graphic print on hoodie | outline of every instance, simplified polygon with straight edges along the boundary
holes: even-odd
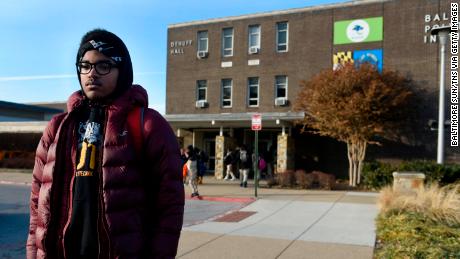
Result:
[[[82,258],[97,258],[98,252],[98,238],[97,227],[98,205],[98,194],[99,166],[101,163],[99,156],[103,137],[103,131],[104,109],[98,106],[93,106],[87,114],[83,117],[78,126],[78,148],[77,165],[73,189],[72,212],[70,225],[66,233],[66,254],[71,257]]]

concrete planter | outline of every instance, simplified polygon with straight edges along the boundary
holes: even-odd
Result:
[[[394,177],[393,186],[393,190],[395,190],[403,192],[414,192],[419,188],[423,186],[425,177],[425,174],[419,172],[413,171],[404,171],[402,172],[393,172],[393,179]]]

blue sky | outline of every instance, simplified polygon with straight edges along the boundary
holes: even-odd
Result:
[[[166,40],[168,24],[222,17],[231,16],[341,2],[346,2],[346,0],[236,0],[229,1],[201,0],[192,1],[184,0],[159,1],[155,0],[132,0],[128,1],[114,0],[91,1],[35,0],[1,0],[0,8],[0,100],[21,103],[66,101],[69,95],[80,88],[76,76],[74,64],[79,42],[84,33],[97,27],[106,29],[113,32],[123,39],[130,52],[134,69],[134,83],[140,84],[146,88],[149,94],[149,105],[164,114],[165,107],[166,67],[167,44]]]

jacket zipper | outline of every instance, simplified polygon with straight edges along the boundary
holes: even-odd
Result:
[[[75,177],[75,173],[76,163],[75,158],[76,160],[76,150],[75,143],[73,140],[72,143],[71,155],[72,167],[72,177],[70,183],[69,194],[68,205],[66,209],[67,213],[67,220],[63,230],[62,245],[64,258],[66,258],[65,240],[66,232],[70,223],[73,207],[73,188]],[[73,134],[72,139],[75,139],[75,130],[73,130]]]
[[[104,231],[108,245],[108,254],[111,259],[111,246],[110,237],[106,226],[105,219],[103,193],[103,168],[102,168],[104,144],[107,125],[108,119],[108,106],[105,110],[105,115],[103,131],[102,137],[103,135],[100,151],[99,158],[99,162],[100,162],[98,166],[100,175],[98,183],[99,183],[99,191],[98,195],[99,201],[98,212],[97,229],[98,237],[100,236],[99,229],[100,217],[102,220],[102,227]],[[98,257],[99,258],[103,257],[101,249],[101,242],[99,237],[98,247],[99,252]]]

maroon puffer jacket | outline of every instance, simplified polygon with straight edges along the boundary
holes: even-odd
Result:
[[[176,139],[169,125],[159,113],[151,109],[147,109],[147,92],[141,87],[135,85],[124,94],[107,107],[103,148],[102,153],[102,181],[100,181],[100,203],[98,225],[102,258],[175,258],[183,220],[184,204],[184,191],[182,182],[180,153]],[[36,154],[30,203],[30,225],[27,243],[27,258],[53,258],[62,256],[63,246],[63,238],[71,213],[71,195],[75,169],[76,139],[75,126],[77,122],[75,114],[84,101],[81,92],[75,92],[68,100],[68,113],[57,115],[49,123],[39,143]],[[136,106],[144,107],[143,152],[142,158],[137,157],[126,120],[128,113]],[[56,253],[56,243],[58,248],[61,253]]]

